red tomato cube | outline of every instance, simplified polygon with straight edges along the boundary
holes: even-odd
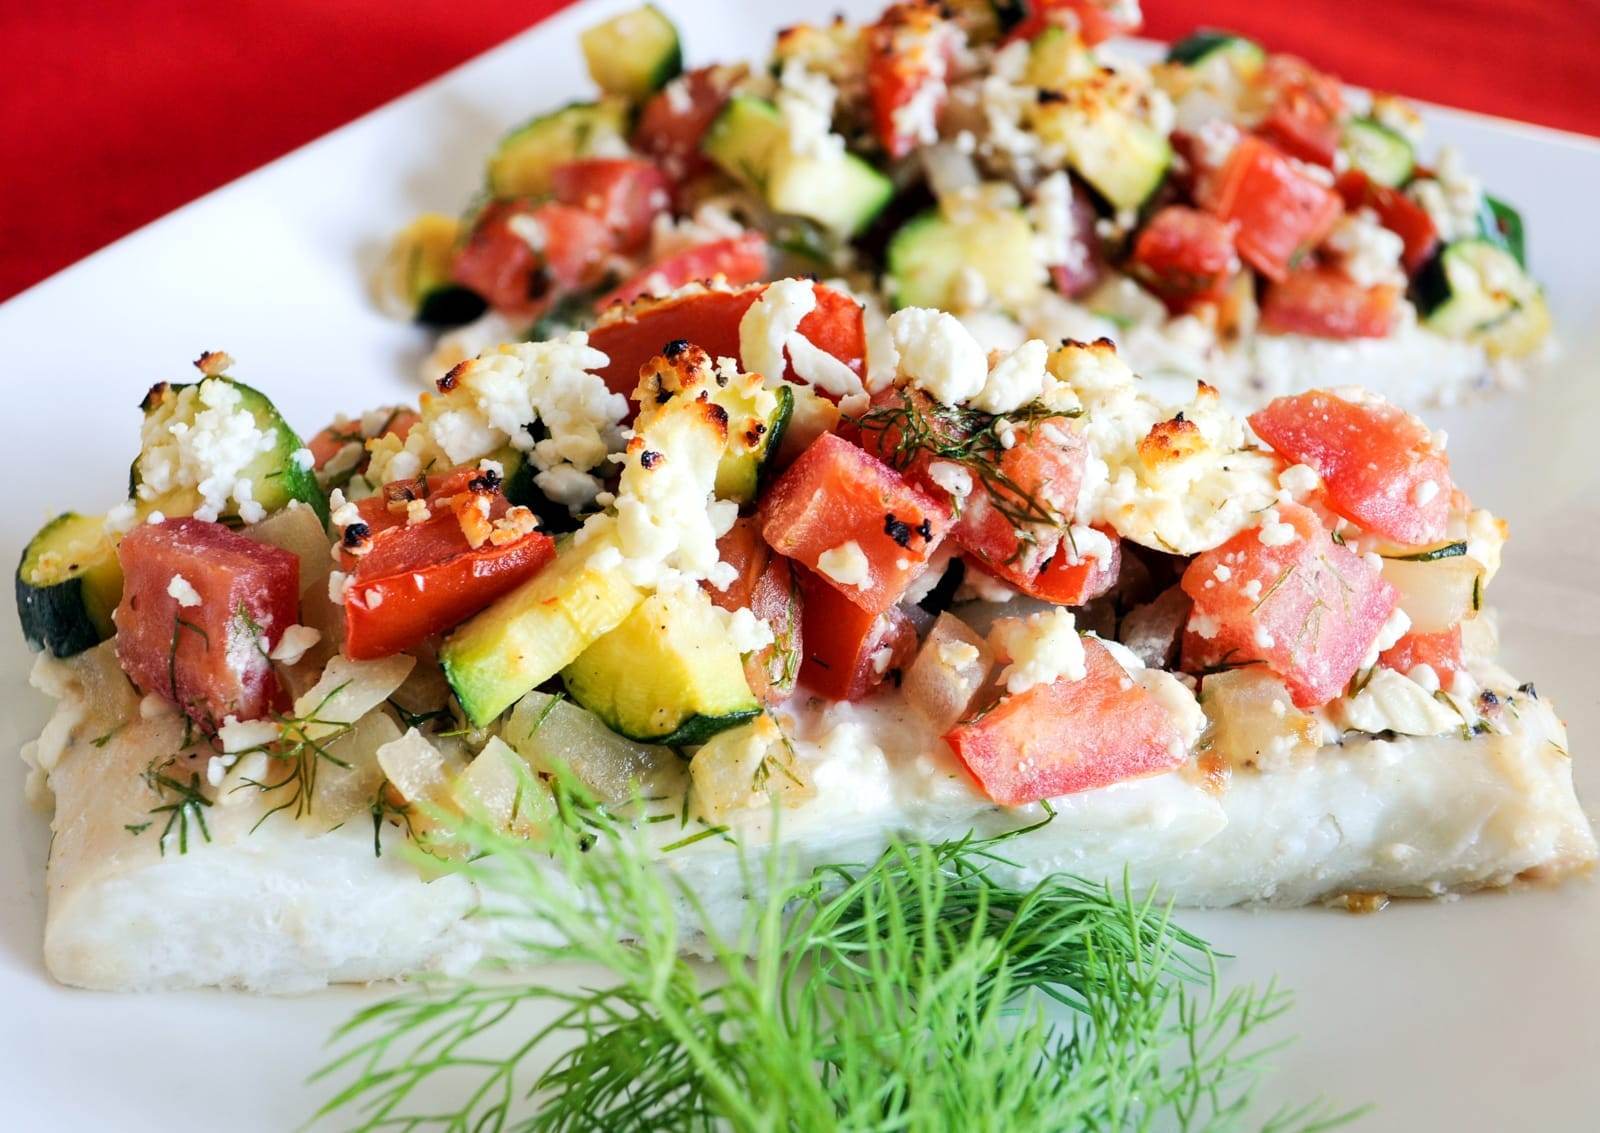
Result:
[[[864,29],[867,58],[866,82],[875,134],[891,160],[906,157],[918,143],[937,137],[936,120],[947,93],[945,77],[958,41],[953,25],[931,6],[908,3],[891,5],[876,23]]]
[[[974,490],[960,502],[960,513],[952,534],[958,544],[987,563],[1024,577],[1040,573],[1055,555],[1074,512],[1086,462],[1087,443],[1067,418],[1047,418],[1017,425],[1014,445],[1004,451],[993,474],[982,478],[974,472]]]
[[[1099,640],[1086,636],[1083,641],[1087,673],[1080,681],[1060,680],[1003,696],[995,706],[955,728],[944,737],[987,796],[1002,806],[1018,806],[1170,770],[1183,764],[1189,756],[1175,722],[1153,694],[1130,678]]]
[[[553,193],[559,202],[583,209],[598,218],[613,233],[619,250],[632,251],[642,247],[649,238],[654,219],[668,210],[671,203],[670,187],[666,177],[653,162],[629,158],[591,158],[558,165],[552,172]]]
[[[1403,674],[1408,674],[1419,666],[1425,665],[1431,667],[1442,685],[1448,686],[1456,673],[1463,671],[1461,626],[1457,624],[1449,629],[1434,633],[1407,632],[1394,646],[1380,654],[1379,663]]]
[[[1399,289],[1389,285],[1362,286],[1341,273],[1326,267],[1316,266],[1292,272],[1284,279],[1267,287],[1261,310],[1261,326],[1274,333],[1294,333],[1323,338],[1342,339],[1385,337],[1392,329],[1400,295]]]
[[[1301,257],[1323,241],[1344,211],[1340,196],[1293,163],[1289,156],[1262,139],[1247,135],[1241,138],[1204,194],[1209,212],[1236,225],[1235,246],[1240,256],[1270,279],[1282,280]]]
[[[712,357],[740,358],[739,325],[746,311],[761,295],[766,285],[756,284],[732,291],[706,290],[640,305],[599,323],[589,334],[589,343],[609,356],[609,364],[597,371],[613,391],[630,397],[637,387],[639,370],[674,340],[686,340],[705,349]],[[822,285],[815,285],[816,306],[801,320],[798,330],[816,346],[850,367],[858,376],[864,373],[866,347],[863,315],[860,305],[842,293]],[[782,380],[798,380],[787,366]]]
[[[1273,55],[1267,61],[1258,78],[1269,104],[1268,113],[1257,129],[1260,133],[1293,157],[1329,168],[1333,166],[1341,137],[1341,121],[1344,109],[1341,85],[1337,79],[1318,70],[1299,58],[1287,55]]]
[[[793,570],[802,595],[803,652],[799,675],[800,684],[820,695],[837,700],[859,701],[883,683],[892,672],[903,669],[913,659],[918,643],[916,630],[908,615],[897,606],[878,614],[869,613],[843,595],[835,586],[797,565]]]
[[[1398,602],[1398,593],[1365,558],[1334,542],[1313,511],[1292,503],[1267,512],[1262,526],[1243,531],[1216,548],[1193,558],[1180,583],[1194,604],[1183,646],[1183,665],[1192,672],[1216,667],[1262,660],[1285,681],[1297,706],[1306,708],[1324,704],[1342,692],[1363,661]]]
[[[497,481],[485,480],[472,468],[430,478],[425,517],[410,523],[405,503],[417,495],[415,481],[397,481],[357,505],[366,528],[363,554],[343,553],[344,566],[352,572],[345,596],[345,654],[355,660],[372,659],[402,652],[462,622],[543,569],[555,556],[554,539],[538,531],[491,533],[474,548],[453,506],[472,483],[488,490],[489,510],[483,516],[485,530],[509,511]]]
[[[1110,545],[1109,558],[1092,555],[1075,556],[1067,542],[1063,541],[1043,569],[1030,577],[1003,565],[985,564],[975,559],[968,560],[970,566],[984,570],[1026,595],[1060,605],[1080,606],[1108,592],[1116,583],[1120,574],[1122,555],[1120,538],[1109,528],[1096,528],[1106,535]]]
[[[1169,205],[1159,210],[1140,231],[1134,245],[1130,271],[1176,313],[1196,303],[1218,301],[1227,293],[1229,282],[1240,267],[1232,226],[1215,216],[1183,205]]]
[[[1429,214],[1401,190],[1376,183],[1360,170],[1348,170],[1337,178],[1335,188],[1340,194],[1348,211],[1356,212],[1363,208],[1371,208],[1382,225],[1401,237],[1404,245],[1402,261],[1407,273],[1414,273],[1426,263],[1439,243],[1439,234]]]
[[[926,569],[930,557],[951,526],[951,513],[941,502],[871,455],[835,434],[824,433],[773,484],[762,506],[762,532],[772,549],[821,575],[845,597],[874,616],[893,605],[911,582]]]
[[[657,159],[666,175],[680,183],[710,169],[710,161],[701,153],[700,145],[706,131],[728,101],[733,86],[748,70],[742,66],[712,66],[687,72],[653,95],[641,109],[632,139],[633,148]]]
[[[247,720],[265,716],[273,706],[279,688],[267,655],[298,616],[299,562],[294,553],[246,538],[220,524],[188,517],[135,527],[122,540],[118,552],[125,579],[122,600],[114,614],[118,661],[140,689],[171,701],[208,731],[214,731],[228,715]]]
[[[628,303],[648,294],[672,292],[694,282],[706,282],[720,278],[729,285],[738,286],[765,280],[769,274],[768,251],[765,239],[759,232],[750,231],[739,235],[694,246],[669,255],[640,270],[619,285],[596,300],[595,308],[600,311],[613,304]]]
[[[1447,457],[1429,430],[1411,414],[1370,394],[1356,401],[1322,389],[1276,399],[1248,418],[1258,437],[1287,460],[1312,466],[1323,479],[1329,507],[1374,534],[1405,545],[1424,545],[1444,539],[1454,489]]]
[[[1129,34],[1139,29],[1142,23],[1142,16],[1137,6],[1118,3],[1114,0],[1030,0],[1017,6],[1026,14],[1007,36],[1008,42],[1020,39],[1031,39],[1053,25],[1074,28],[1084,43],[1093,46],[1115,36]]]

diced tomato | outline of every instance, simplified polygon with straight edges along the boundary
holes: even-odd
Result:
[[[1008,42],[1020,39],[1032,39],[1049,27],[1056,24],[1075,26],[1080,37],[1087,45],[1092,46],[1119,35],[1131,34],[1141,26],[1142,20],[1138,7],[1111,0],[1023,0],[1021,6],[1026,14],[1007,36]]]
[[[832,585],[863,610],[876,615],[895,603],[911,581],[925,570],[930,557],[952,524],[949,508],[891,468],[837,434],[823,433],[773,484],[762,505],[762,532],[772,549],[821,574]],[[822,570],[818,563],[831,553],[848,557],[858,552],[864,561],[859,580],[836,577],[842,570]]]
[[[428,518],[409,523],[405,502],[417,496],[415,480],[397,482],[356,505],[367,527],[361,555],[344,552],[343,562],[352,579],[345,595],[346,654],[353,659],[371,659],[401,652],[461,622],[541,570],[555,555],[554,540],[538,531],[494,533],[491,527],[509,511],[496,481],[468,468],[435,479],[424,498]],[[475,495],[490,506],[477,514],[486,538],[474,548],[461,520],[462,506],[473,507]]]
[[[903,669],[915,655],[918,635],[908,615],[897,606],[878,614],[869,613],[840,593],[839,589],[798,565],[793,570],[803,597],[803,655],[799,675],[800,683],[817,694],[837,700],[858,701],[880,685],[892,671]]]
[[[1327,391],[1316,390],[1276,399],[1248,419],[1257,436],[1287,460],[1312,466],[1323,479],[1329,507],[1372,533],[1405,545],[1422,546],[1444,539],[1454,489],[1447,457],[1427,428],[1408,412],[1370,395],[1357,402]]]
[[[1342,89],[1338,80],[1294,56],[1276,54],[1269,57],[1256,79],[1263,89],[1268,105],[1267,114],[1257,128],[1259,133],[1292,156],[1329,168],[1333,166],[1340,140],[1343,109]]]
[[[1315,266],[1292,271],[1282,282],[1268,284],[1261,309],[1261,324],[1267,330],[1278,333],[1294,333],[1330,339],[1378,338],[1386,336],[1393,326],[1400,294],[1399,289],[1388,285],[1362,286],[1340,272],[1324,266]]]
[[[1263,661],[1286,682],[1296,705],[1305,708],[1324,704],[1342,692],[1377,639],[1380,629],[1398,604],[1398,593],[1365,558],[1336,543],[1311,509],[1291,504],[1266,513],[1263,526],[1243,531],[1216,548],[1193,558],[1180,583],[1194,604],[1183,646],[1183,664],[1195,673],[1217,666]]]
[[[1131,273],[1176,312],[1188,309],[1193,303],[1219,300],[1226,294],[1229,282],[1240,266],[1234,243],[1234,231],[1231,225],[1208,213],[1182,205],[1168,205],[1157,212],[1141,230],[1135,242],[1131,260]]]
[[[1335,192],[1296,166],[1286,154],[1260,138],[1246,136],[1240,139],[1217,174],[1204,185],[1202,195],[1209,212],[1236,225],[1234,243],[1241,257],[1272,280],[1282,280],[1298,259],[1326,238],[1343,211],[1342,200]]]
[[[775,643],[745,658],[744,670],[754,696],[766,704],[781,701],[793,691],[802,655],[803,634],[800,591],[787,559],[772,553],[762,537],[757,519],[742,516],[718,542],[719,558],[739,571],[737,579],[723,591],[702,582],[714,604],[728,611],[747,608],[771,628]]]
[[[876,23],[864,29],[867,58],[866,80],[875,134],[891,159],[906,157],[918,143],[937,139],[936,121],[947,94],[945,78],[958,39],[953,25],[934,6],[921,3],[892,4]]]
[[[1080,606],[1106,593],[1115,585],[1120,574],[1122,558],[1120,538],[1108,527],[1096,528],[1107,536],[1111,548],[1109,557],[1090,555],[1074,558],[1070,546],[1063,541],[1042,571],[1030,576],[1004,565],[990,565],[974,558],[968,564],[984,570],[1028,596],[1065,606]]]
[[[540,273],[540,259],[528,242],[511,228],[510,222],[515,217],[531,215],[535,206],[523,201],[503,201],[490,204],[478,216],[466,241],[456,252],[452,267],[452,278],[458,283],[476,293],[493,308],[514,317],[535,317],[547,305],[548,283]]]
[[[1018,806],[1170,770],[1187,761],[1188,753],[1172,717],[1149,690],[1130,679],[1103,644],[1091,637],[1082,638],[1087,674],[1077,681],[1062,679],[1003,696],[991,709],[953,729],[944,737],[987,796],[1002,806]]]
[[[1404,243],[1402,261],[1408,273],[1414,273],[1426,263],[1439,243],[1439,234],[1431,218],[1423,208],[1399,189],[1378,184],[1361,171],[1351,169],[1340,175],[1335,186],[1349,211],[1356,212],[1363,208],[1371,208],[1382,225],[1401,237]]]
[[[632,158],[594,158],[565,163],[552,170],[553,192],[558,201],[584,210],[599,218],[614,236],[618,250],[629,252],[641,247],[649,238],[654,219],[668,209],[671,203],[670,188],[666,177],[654,163]]]
[[[1014,445],[1004,450],[992,472],[982,478],[974,472],[975,489],[962,500],[952,537],[965,550],[1005,572],[1025,577],[1038,574],[1055,554],[1074,511],[1086,461],[1087,444],[1067,418],[1044,418],[1016,425]]]
[[[764,237],[756,231],[748,231],[740,235],[701,244],[673,253],[640,270],[596,301],[596,311],[617,303],[629,303],[647,294],[670,292],[694,282],[706,282],[721,277],[728,285],[737,286],[766,280],[769,274],[768,248]]]
[[[632,139],[632,146],[640,152],[656,158],[664,172],[679,184],[709,169],[711,162],[701,153],[700,145],[705,133],[727,102],[734,85],[747,72],[745,67],[715,66],[688,71],[652,96],[642,107]]]
[[[762,295],[766,285],[751,285],[736,291],[708,290],[641,305],[621,317],[600,323],[589,333],[590,344],[607,355],[610,363],[598,371],[612,390],[629,397],[637,387],[639,369],[660,352],[665,344],[680,339],[699,345],[713,357],[740,357],[739,324],[748,308]],[[816,307],[799,323],[799,331],[816,346],[846,364],[858,376],[865,372],[865,331],[861,306],[843,293],[815,284]],[[797,382],[797,376],[787,367],[781,379]]]
[[[279,690],[268,655],[298,614],[299,560],[293,553],[246,538],[222,525],[191,518],[173,518],[158,524],[140,524],[125,536],[117,549],[125,578],[122,600],[115,613],[117,656],[124,670],[142,690],[167,698],[209,731],[229,716],[252,720],[268,714]],[[169,591],[185,589],[178,578],[195,592],[187,605]]]
[[[1393,647],[1380,654],[1379,663],[1406,675],[1419,666],[1425,665],[1433,669],[1441,684],[1448,685],[1455,674],[1463,670],[1461,627],[1459,623],[1447,630],[1434,633],[1407,632]]]
[[[565,293],[592,285],[599,280],[604,271],[604,260],[615,248],[614,237],[606,222],[586,209],[558,203],[546,203],[537,207],[531,215],[543,232],[543,266],[555,290]]]
[[[330,424],[312,437],[307,444],[313,456],[315,470],[322,470],[351,443],[365,445],[361,421],[351,421],[343,424]],[[387,415],[375,437],[393,436],[403,441],[421,417],[418,413],[406,407],[394,407],[387,411]],[[354,471],[359,471],[365,466],[366,458],[364,454]]]

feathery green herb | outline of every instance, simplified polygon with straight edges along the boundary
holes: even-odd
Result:
[[[469,821],[456,830],[480,850],[461,869],[492,896],[486,903],[517,948],[517,965],[581,961],[605,968],[611,985],[590,989],[523,976],[511,982],[434,981],[359,1013],[335,1035],[343,1050],[316,1078],[352,1078],[317,1114],[358,1130],[543,1131],[899,1131],[1228,1129],[1243,1121],[1269,1046],[1259,1034],[1288,1008],[1287,996],[1275,988],[1220,993],[1207,946],[1170,922],[1166,908],[1060,875],[1023,889],[1005,883],[1004,838],[897,844],[871,865],[832,865],[799,877],[779,851],[755,867],[742,855],[743,889],[765,891],[735,934],[720,934],[691,890],[640,851],[632,833],[561,784],[556,791],[568,824],[537,849]],[[1260,1126],[1280,1133],[1324,1129],[1349,1119],[1316,1106],[1279,1113]],[[714,960],[710,980],[678,952],[682,931],[704,931]],[[436,1103],[440,1088],[458,1090],[449,1106]]]

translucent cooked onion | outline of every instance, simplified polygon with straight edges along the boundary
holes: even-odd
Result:
[[[550,790],[529,768],[523,757],[498,737],[492,737],[482,750],[449,785],[449,800],[465,814],[511,834],[525,838],[535,838],[557,818],[555,800]]]
[[[446,784],[446,765],[442,753],[414,727],[403,735],[379,748],[376,753],[376,760],[388,782],[407,804],[431,801],[441,795]]]
[[[639,795],[670,794],[682,789],[683,762],[666,747],[633,742],[615,734],[594,715],[562,697],[532,692],[517,703],[502,731],[503,739],[537,771],[551,773],[564,764],[605,804],[618,807]]]
[[[907,701],[941,732],[947,730],[968,713],[978,692],[987,682],[995,660],[992,650],[974,630],[952,614],[942,612],[935,621],[913,663],[905,672],[901,687]]]
[[[1476,613],[1475,599],[1484,571],[1482,564],[1468,556],[1456,556],[1428,562],[1385,559],[1382,568],[1383,577],[1400,590],[1400,607],[1410,619],[1412,631],[1422,633],[1440,633]]]
[[[281,509],[263,520],[244,529],[242,533],[251,539],[287,550],[296,555],[300,563],[300,592],[305,595],[314,589],[325,590],[332,567],[329,536],[312,508],[302,505]]]
[[[1135,607],[1123,618],[1117,638],[1149,668],[1172,668],[1182,631],[1190,614],[1192,602],[1179,586],[1172,586],[1152,602]]]
[[[708,820],[717,823],[743,810],[770,805],[769,799],[777,799],[780,806],[792,807],[815,795],[815,790],[777,724],[765,714],[750,723],[719,733],[696,752],[689,766],[698,811]]]
[[[415,658],[402,654],[376,660],[356,661],[337,655],[330,660],[318,682],[297,699],[294,706],[295,734],[289,739],[318,741],[342,730],[382,704],[405,680],[415,664]]]
[[[1211,726],[1211,747],[1233,768],[1277,769],[1313,757],[1321,744],[1321,726],[1315,717],[1295,707],[1284,682],[1264,666],[1254,665],[1207,675],[1201,687],[1199,702]]]

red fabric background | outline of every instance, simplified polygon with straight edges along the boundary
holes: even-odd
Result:
[[[223,0],[50,0],[46,3],[0,2],[0,298],[26,287],[134,228],[350,120],[520,31],[563,5],[563,0]],[[1350,80],[1436,101],[1581,131],[1600,132],[1600,86],[1592,71],[1600,54],[1600,0],[1301,0],[1297,2],[1144,0],[1149,34],[1168,38],[1201,23],[1245,31],[1279,49],[1295,51]],[[773,0],[778,19],[792,19],[795,7]],[[704,45],[690,45],[696,57],[709,55]]]

